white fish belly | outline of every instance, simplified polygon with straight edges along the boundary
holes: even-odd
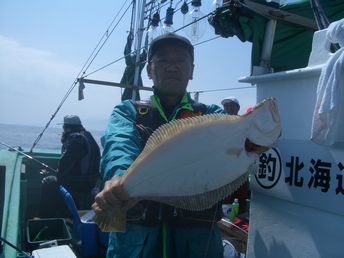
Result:
[[[223,121],[200,126],[191,130],[186,130],[158,147],[145,159],[144,159],[132,174],[126,178],[124,186],[130,197],[152,197],[187,196],[194,195],[214,190],[222,186],[229,184],[240,176],[246,173],[248,166],[258,157],[254,154],[247,154],[244,148],[248,122],[244,120],[237,123],[230,123]]]

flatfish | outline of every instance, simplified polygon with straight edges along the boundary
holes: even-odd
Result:
[[[257,153],[248,151],[248,142],[261,146],[271,147],[281,135],[281,127],[279,114],[276,102],[272,97],[263,101],[255,106],[252,111],[241,116],[233,116],[222,114],[213,114],[176,120],[161,126],[150,136],[143,151],[128,169],[126,174],[122,176],[121,182],[130,199],[151,200],[171,205],[175,207],[195,211],[207,209],[233,192],[246,180],[251,167],[259,156]],[[109,211],[103,216],[95,216],[94,220],[103,231],[125,231],[125,211]]]

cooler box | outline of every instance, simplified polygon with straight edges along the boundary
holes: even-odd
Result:
[[[109,235],[107,232],[102,232],[100,230],[92,219],[95,213],[91,210],[77,210],[75,203],[70,193],[61,185],[59,189],[72,215],[73,219],[73,231],[77,239],[76,244],[78,251],[81,255],[85,257],[92,256],[105,256],[107,250]]]
[[[70,247],[66,245],[62,245],[62,246],[51,247],[49,248],[45,248],[33,251],[32,254],[33,258],[56,258],[58,254],[58,257],[61,258],[77,258],[73,252],[70,248]]]
[[[31,250],[38,248],[40,244],[48,241],[55,240],[57,241],[58,245],[68,245],[71,241],[72,238],[69,232],[64,219],[60,218],[55,218],[51,219],[46,219],[28,220],[27,225],[27,241]]]

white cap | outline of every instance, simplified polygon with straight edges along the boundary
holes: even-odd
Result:
[[[225,98],[224,98],[221,103],[223,105],[227,103],[233,102],[235,103],[240,107],[239,101],[234,97],[230,96]]]

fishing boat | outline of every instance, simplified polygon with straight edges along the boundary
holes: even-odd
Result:
[[[251,84],[257,88],[257,102],[273,96],[277,99],[282,120],[283,134],[277,145],[260,156],[255,174],[251,175],[250,186],[252,194],[249,220],[250,224],[248,232],[243,232],[224,218],[220,223],[224,239],[232,240],[237,249],[248,257],[344,257],[341,234],[344,229],[344,210],[343,205],[344,141],[341,133],[344,128],[343,122],[338,124],[338,129],[330,141],[311,139],[312,126],[317,102],[320,98],[317,94],[318,81],[331,58],[341,51],[337,44],[332,44],[325,40],[329,24],[344,18],[344,4],[340,1],[310,1],[281,6],[273,2],[267,3],[262,0],[230,0],[221,2],[217,0],[218,5],[215,11],[202,17],[196,17],[188,26],[195,24],[200,20],[207,18],[215,29],[215,33],[225,38],[236,36],[241,40],[252,42],[252,64],[250,76],[240,78],[239,82]],[[35,149],[39,136],[30,150],[24,150],[8,146],[0,151],[0,167],[1,237],[0,258],[29,257],[57,257],[56,253],[66,252],[67,257],[104,257],[106,248],[106,236],[102,235],[92,221],[79,219],[84,232],[78,237],[72,226],[68,227],[65,221],[60,218],[51,218],[51,220],[33,220],[39,205],[41,181],[48,173],[56,173],[60,150],[52,151]],[[135,39],[135,51],[127,51],[126,58],[132,58],[134,66],[129,67],[121,83],[87,79],[83,70],[72,85],[79,86],[79,99],[83,98],[84,84],[94,84],[125,87],[123,98],[138,99],[140,90],[152,90],[140,84],[140,73],[144,64],[140,61],[158,23],[154,23],[154,12],[147,12],[159,6],[168,9],[170,5],[163,6],[166,1],[133,1],[133,14],[139,22],[131,28]],[[68,249],[55,249],[55,256],[38,256],[39,244],[43,247],[57,248],[63,246],[73,246]],[[52,223],[59,228],[44,238],[40,233],[45,227],[46,223]],[[338,105],[336,111],[340,118],[344,113],[342,105]],[[92,242],[91,249],[84,249],[88,240]],[[43,133],[57,113],[59,108],[44,128]],[[337,97],[343,99],[343,84],[341,90]],[[78,213],[81,218],[86,214]],[[194,94],[197,101],[198,94]],[[146,31],[142,28],[151,28]]]

